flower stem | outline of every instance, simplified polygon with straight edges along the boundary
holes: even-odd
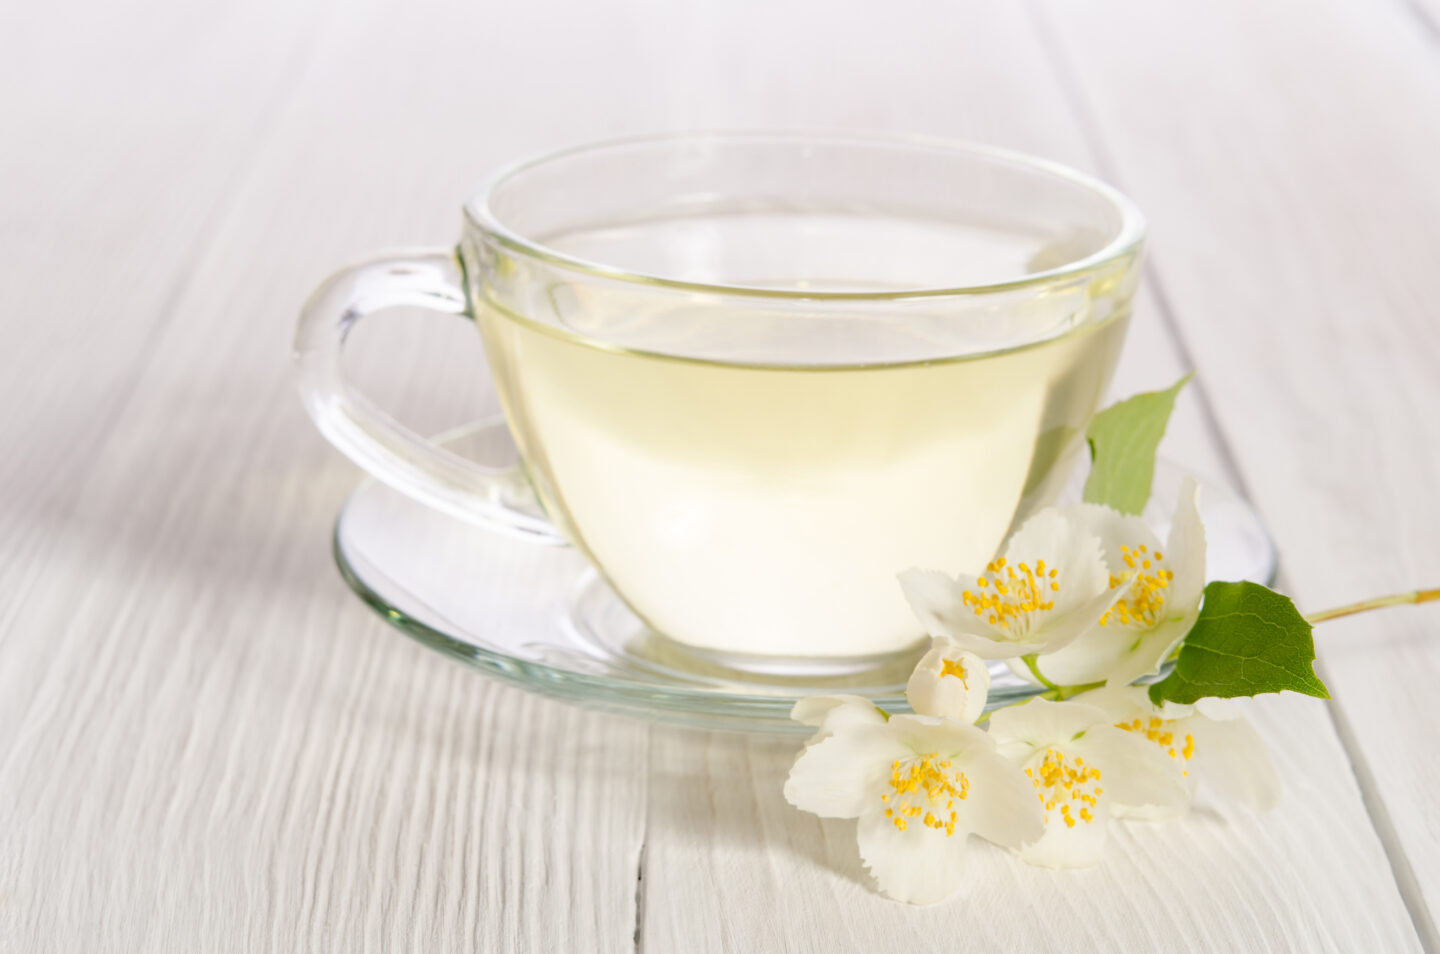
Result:
[[[1091,690],[1100,688],[1106,685],[1106,681],[1102,680],[1078,685],[1057,687],[1056,692],[1056,697],[1057,701],[1064,701],[1074,696]]]
[[[1309,614],[1304,617],[1311,624],[1391,606],[1421,603],[1440,600],[1440,588],[1435,589],[1417,590],[1380,597]]]
[[[1037,655],[1032,653],[1021,657],[1029,670],[1036,680],[1048,690],[1059,693],[1061,691],[1061,687],[1045,677],[1039,669]]]

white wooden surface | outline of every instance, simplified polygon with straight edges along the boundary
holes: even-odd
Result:
[[[1417,609],[1326,626],[1319,639],[1335,703],[1270,698],[1253,708],[1287,781],[1283,809],[1266,817],[1207,801],[1185,825],[1126,829],[1103,868],[1055,875],[978,848],[967,898],[920,912],[875,897],[857,863],[852,828],[795,813],[779,796],[790,743],[674,730],[575,710],[500,687],[401,638],[351,598],[328,562],[328,523],[357,475],[312,432],[290,389],[287,340],[298,301],[333,266],[377,246],[450,241],[464,195],[494,164],[540,148],[635,130],[722,125],[890,128],[993,141],[1103,172],[1136,197],[1153,220],[1153,266],[1116,391],[1164,384],[1190,364],[1201,374],[1168,439],[1168,453],[1245,485],[1275,529],[1288,588],[1313,607],[1440,579],[1440,323],[1432,293],[1440,220],[1440,51],[1431,2],[1220,0],[1198,6],[1133,2],[919,3],[414,2],[89,3],[0,7],[0,779],[0,951],[793,950],[1411,950],[1435,946],[1440,884],[1440,818],[1434,801],[1440,618]],[[417,427],[455,424],[490,406],[467,330],[431,318],[379,329],[360,343],[364,377]]]

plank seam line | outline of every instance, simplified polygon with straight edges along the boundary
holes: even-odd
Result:
[[[1431,14],[1428,8],[1419,0],[1401,0],[1401,5],[1416,22],[1420,30],[1431,44],[1440,44],[1440,26]]]
[[[644,892],[645,888],[644,882],[648,847],[648,818],[645,830],[643,830],[637,856],[634,903],[635,907],[635,919],[632,940],[636,954],[642,954],[643,948],[643,940],[642,936],[645,904]]]
[[[641,813],[642,820],[639,845],[636,854],[636,867],[634,905],[635,909],[632,942],[635,954],[642,954],[644,947],[643,933],[645,909],[645,875],[648,859],[648,838],[650,826],[650,809],[651,787],[655,784],[654,767],[652,759],[655,725],[646,725],[645,740],[645,804]]]
[[[1350,763],[1365,811],[1388,863],[1393,880],[1420,944],[1428,951],[1440,952],[1440,938],[1422,891],[1358,740],[1339,700],[1331,699],[1325,707],[1340,745]],[[1028,0],[1024,5],[1042,48],[1046,51],[1061,90],[1093,161],[1103,177],[1119,188],[1118,162],[1105,146],[1096,112],[1084,94],[1080,74],[1063,42],[1057,37],[1039,8],[1042,0]],[[1206,427],[1220,452],[1222,464],[1245,499],[1253,499],[1235,453],[1221,427],[1209,393],[1199,378],[1194,382]],[[1196,363],[1156,266],[1151,265],[1150,286],[1155,295],[1161,318],[1187,369],[1196,370]],[[1415,0],[1404,0],[1432,32],[1435,26],[1415,5]]]
[[[1368,761],[1361,753],[1363,748],[1343,708],[1332,699],[1325,707],[1342,746],[1350,760],[1361,798],[1385,853],[1402,900],[1424,950],[1433,954],[1440,950],[1440,934],[1424,898],[1424,892],[1407,855],[1401,847],[1401,839],[1388,809],[1379,793],[1379,786]],[[1316,665],[1323,682],[1326,667],[1317,659]]]
[[[1347,756],[1361,799],[1390,866],[1392,875],[1420,943],[1426,952],[1440,952],[1440,937],[1417,877],[1405,851],[1391,815],[1379,793],[1380,789],[1358,736],[1340,704],[1331,697],[1323,707]],[[1318,651],[1313,666],[1322,682],[1327,682],[1328,668]],[[1288,588],[1282,575],[1277,576],[1276,585],[1282,589]]]

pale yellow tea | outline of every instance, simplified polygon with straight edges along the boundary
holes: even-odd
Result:
[[[685,642],[732,653],[858,655],[905,647],[923,635],[894,578],[910,566],[974,572],[985,565],[1017,516],[1049,500],[1083,443],[1083,430],[1108,384],[1128,316],[1123,309],[1096,316],[1086,286],[1042,303],[968,313],[957,301],[953,320],[891,322],[891,314],[861,302],[850,317],[814,317],[803,308],[746,310],[717,322],[713,307],[687,307],[683,295],[643,301],[631,291],[551,287],[520,312],[477,295],[477,315],[507,415],[548,513],[603,571],[622,597],[656,630]],[[863,217],[804,223],[807,234],[741,215],[724,221],[671,220],[548,239],[550,246],[630,268],[764,287],[913,287],[933,273],[1020,272],[1046,249],[1043,237]],[[855,259],[836,272],[837,248],[863,234],[873,250],[877,228],[886,230],[885,261]],[[707,249],[747,249],[745,261],[718,261]],[[966,351],[991,351],[987,356],[926,358]],[[754,232],[750,241],[735,241],[737,228]]]

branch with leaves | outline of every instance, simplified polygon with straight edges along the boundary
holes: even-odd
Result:
[[[1280,785],[1261,740],[1230,700],[1286,690],[1328,699],[1327,688],[1314,672],[1313,623],[1381,607],[1440,599],[1440,590],[1419,590],[1305,616],[1283,595],[1255,582],[1204,582],[1206,542],[1193,479],[1183,482],[1167,539],[1162,543],[1139,516],[1151,495],[1156,451],[1186,377],[1167,390],[1137,395],[1097,415],[1087,433],[1092,462],[1081,504],[1040,511],[1008,538],[1002,553],[975,576],[912,568],[899,575],[904,594],[933,641],[906,686],[913,714],[890,714],[859,696],[816,696],[799,701],[792,717],[816,730],[792,768],[784,793],[795,807],[826,817],[856,818],[860,855],[884,894],[919,905],[943,900],[959,889],[968,834],[1011,849],[1028,862],[1054,867],[1092,866],[1102,858],[1108,824],[1116,818],[1173,819],[1185,814],[1201,775],[1223,793],[1263,809],[1277,803]],[[987,662],[999,660],[1037,688],[1033,699],[985,713],[990,678]]]

